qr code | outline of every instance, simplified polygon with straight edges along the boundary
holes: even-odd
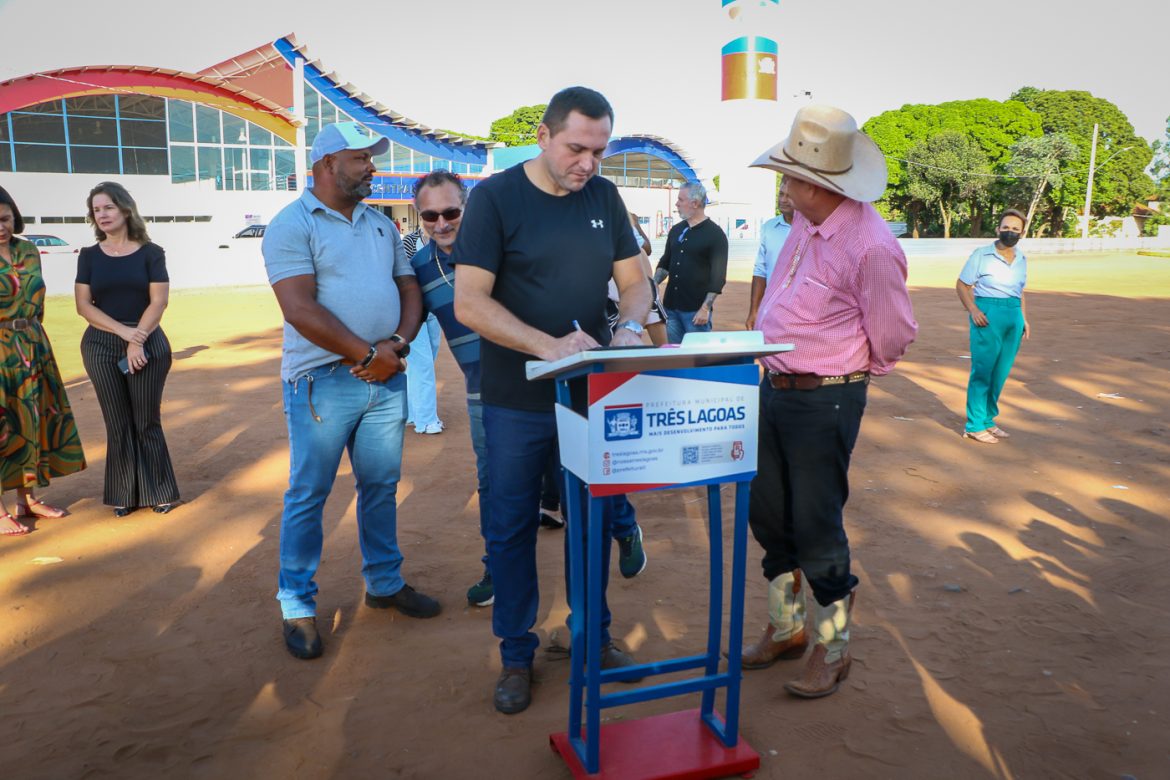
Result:
[[[682,461],[683,465],[698,464],[699,458],[699,446],[687,446],[682,448]]]

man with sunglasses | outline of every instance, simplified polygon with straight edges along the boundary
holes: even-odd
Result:
[[[659,284],[669,277],[663,302],[667,317],[667,334],[670,343],[679,344],[687,332],[708,332],[712,329],[713,303],[725,285],[728,250],[728,240],[722,229],[705,215],[707,192],[699,182],[689,182],[680,188],[675,207],[682,219],[669,230],[664,251],[656,270],[654,280]]]
[[[488,488],[485,532],[494,587],[493,632],[499,638],[503,669],[494,691],[495,708],[508,715],[529,707],[533,660],[539,640],[533,631],[539,608],[536,555],[541,477],[544,464],[557,445],[553,382],[527,382],[524,363],[531,359],[556,360],[609,342],[621,346],[641,345],[641,328],[650,308],[650,294],[624,204],[614,184],[596,175],[612,130],[613,110],[601,94],[583,87],[570,87],[552,97],[537,132],[540,156],[492,176],[472,189],[453,255],[456,271],[455,306],[458,319],[481,335],[481,359]],[[628,666],[634,661],[612,643],[609,636],[610,615],[605,599],[612,536],[613,502],[607,500],[602,522],[602,667]],[[618,284],[620,321],[611,338],[604,316],[609,278]]]
[[[454,357],[464,375],[472,444],[476,459],[481,535],[487,509],[485,440],[483,422],[483,406],[480,393],[480,336],[457,320],[454,309],[454,269],[450,262],[450,254],[458,234],[468,189],[456,174],[440,168],[420,178],[414,184],[413,194],[415,207],[420,216],[421,228],[428,239],[410,259],[422,290],[424,317],[428,314],[436,317]],[[468,604],[484,608],[494,602],[494,592],[487,554],[484,554],[484,576],[467,591]]]

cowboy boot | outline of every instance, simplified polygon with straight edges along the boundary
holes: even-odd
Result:
[[[850,670],[851,660],[848,650],[850,616],[854,600],[854,592],[847,597],[823,607],[813,599],[813,629],[816,635],[816,643],[801,677],[784,685],[789,694],[802,698],[820,698],[836,692],[841,682],[846,679]]]
[[[805,601],[800,570],[778,575],[771,581],[769,587],[769,622],[764,628],[762,636],[754,645],[746,646],[743,650],[741,663],[742,669],[760,669],[769,667],[778,660],[800,658],[807,648],[808,640],[805,628]]]

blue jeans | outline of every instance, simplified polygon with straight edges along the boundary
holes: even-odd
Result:
[[[664,308],[666,315],[667,339],[669,343],[678,344],[682,342],[684,334],[691,332],[708,332],[712,330],[713,308],[706,324],[701,326],[694,324],[692,320],[697,311],[686,311]]]
[[[493,632],[499,639],[503,665],[509,667],[530,667],[540,640],[531,629],[535,625],[539,604],[536,552],[542,474],[545,464],[556,446],[555,413],[517,410],[485,404],[484,411],[489,496],[485,532],[495,595],[493,610]],[[603,646],[610,641],[609,628],[611,616],[605,595],[612,542],[611,523],[614,512],[613,501],[606,500],[602,519],[603,549],[601,639]]]
[[[485,519],[487,515],[487,504],[488,500],[487,477],[486,436],[484,430],[484,406],[481,401],[469,399],[467,403],[471,442],[476,458],[477,487],[480,521],[480,532],[486,543]],[[486,552],[481,561],[487,566],[489,558]]]
[[[356,482],[358,531],[367,591],[376,596],[394,595],[405,585],[399,571],[403,558],[396,539],[396,492],[400,476],[406,403],[406,379],[399,373],[384,383],[367,383],[352,376],[348,367],[335,363],[311,369],[306,375],[284,385],[283,394],[290,449],[290,474],[281,521],[279,590],[277,595],[285,619],[315,616],[317,587],[313,579],[320,562],[323,540],[322,518],[324,505],[332,489],[343,450],[348,452]]]
[[[441,330],[437,320],[432,313],[424,319],[417,335],[410,345],[410,354],[408,358],[407,382],[409,401],[408,421],[413,422],[416,431],[420,432],[429,425],[441,424],[437,411],[437,394],[435,368],[435,362],[439,351]]]

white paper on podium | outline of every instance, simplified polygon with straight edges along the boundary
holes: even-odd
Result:
[[[732,331],[728,332],[690,333],[685,335],[683,344],[655,348],[637,347],[627,349],[609,348],[580,352],[555,361],[534,360],[526,362],[526,376],[528,380],[552,379],[565,370],[585,365],[602,364],[609,370],[644,370],[698,367],[720,364],[737,357],[759,357],[793,350],[793,344],[766,344],[760,331]]]

